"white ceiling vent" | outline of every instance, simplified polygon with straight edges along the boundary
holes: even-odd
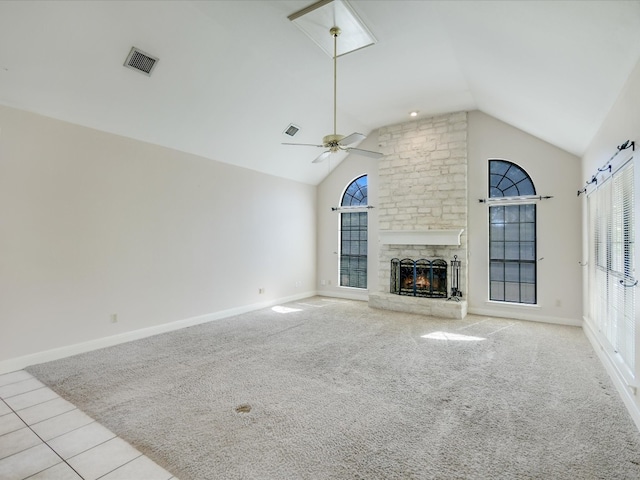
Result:
[[[159,59],[148,54],[133,46],[124,64],[124,66],[143,73],[149,77]]]
[[[300,129],[299,127],[293,124],[290,124],[285,130],[283,133],[289,136],[293,137]]]

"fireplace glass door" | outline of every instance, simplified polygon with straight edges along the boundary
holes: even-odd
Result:
[[[409,296],[436,298],[443,298],[447,297],[447,261],[440,259],[431,260],[422,259],[418,260],[408,259],[392,259],[391,264],[391,277],[390,281],[391,289],[391,293]]]

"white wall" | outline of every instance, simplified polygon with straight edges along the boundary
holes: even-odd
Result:
[[[323,295],[364,300],[368,299],[367,291],[376,291],[378,287],[377,267],[378,257],[378,216],[376,208],[378,200],[378,160],[351,153],[318,185],[317,270],[317,289],[319,294]],[[353,180],[364,174],[368,174],[368,203],[375,208],[368,210],[368,290],[339,287],[338,266],[338,250],[339,212],[330,210],[334,207],[338,207],[345,189]],[[375,130],[369,134],[367,138],[358,146],[366,150],[379,151],[377,142],[378,134]]]
[[[0,370],[24,366],[17,359],[42,352],[179,321],[315,293],[316,211],[316,187],[261,174],[245,169],[5,107],[0,109]],[[111,314],[117,314],[118,323],[111,323]]]
[[[617,147],[627,140],[632,140],[636,142],[634,157],[636,229],[635,238],[640,238],[640,178],[640,169],[637,162],[640,150],[640,62],[638,62],[623,89],[582,159],[582,170],[578,187],[582,188],[587,180],[596,173],[598,168],[606,164],[615,152]],[[600,342],[587,317],[584,328],[616,385],[636,424],[640,429],[640,386],[637,382],[639,367],[636,365],[635,379],[635,393],[627,384],[615,366],[617,362],[613,357],[609,356],[607,347],[601,348]],[[586,259],[588,255],[588,236],[586,214],[586,200],[583,194],[580,201],[583,208],[583,251]],[[636,337],[635,341],[636,359],[640,358],[640,304],[636,299]],[[584,313],[588,314],[588,271],[584,271]],[[635,253],[636,273],[640,260],[640,249],[636,248]],[[640,366],[640,360],[635,361]]]
[[[469,113],[468,151],[469,231],[469,312],[489,315],[566,324],[580,325],[582,313],[581,260],[580,242],[581,214],[580,201],[577,197],[576,179],[581,175],[579,158],[481,112],[475,111]],[[488,301],[488,206],[478,201],[488,197],[488,159],[504,159],[514,162],[526,170],[533,180],[538,195],[555,197],[539,202],[537,208],[537,258],[538,306],[515,305]]]

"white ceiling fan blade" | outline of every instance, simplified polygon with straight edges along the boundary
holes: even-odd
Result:
[[[312,161],[312,163],[319,163],[323,161],[331,155],[331,151],[325,151]]]
[[[384,155],[381,153],[352,147],[344,149],[347,151],[373,158],[380,158]]]
[[[318,144],[310,144],[292,143],[282,143],[282,145],[286,145],[303,146],[307,146],[320,147],[324,147],[324,145]]]
[[[360,141],[365,140],[366,136],[360,133],[353,133],[343,138],[339,143],[343,146],[347,146]]]

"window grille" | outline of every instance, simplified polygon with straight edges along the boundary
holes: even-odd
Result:
[[[536,233],[536,203],[519,203],[518,204],[489,206],[489,281],[489,300],[527,304],[537,304]],[[519,166],[511,162],[503,160],[489,160],[489,198],[508,197],[513,200],[525,200],[536,193],[534,185],[528,174]]]
[[[368,205],[367,184],[367,176],[363,175],[349,184],[345,191],[341,200],[341,207],[345,207],[340,214],[340,263],[339,267],[340,277],[340,286],[367,289],[368,214],[366,210]]]
[[[530,196],[536,194],[535,188],[528,174],[520,167],[512,162],[501,160],[489,160],[489,194],[490,198],[503,197],[513,197]]]

